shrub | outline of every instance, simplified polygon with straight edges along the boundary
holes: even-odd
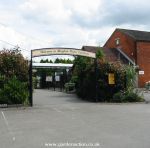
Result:
[[[142,97],[143,96],[141,96],[136,92],[127,92],[124,94],[123,101],[124,102],[140,102],[144,100]]]
[[[118,92],[114,94],[112,100],[112,102],[116,102],[119,103],[123,101],[124,96],[122,92]]]
[[[130,92],[126,91],[127,92],[119,92],[115,93],[113,97],[112,102],[141,102],[145,100],[143,98],[137,91],[133,92],[135,91]]]
[[[29,79],[28,76],[28,61],[25,59],[24,58],[20,51],[19,51],[17,47],[16,49],[9,49],[11,50],[4,49],[0,51],[0,104],[21,104],[26,102],[27,104],[28,100],[28,84],[27,84]]]
[[[68,82],[70,83],[65,83],[65,91],[67,92],[76,90],[75,89],[75,83],[74,83]]]
[[[4,84],[4,89],[3,87],[0,91],[0,103],[3,104],[24,104],[26,102],[27,104],[28,94],[28,90],[27,83],[20,82],[15,76],[11,78],[8,82],[9,83]]]
[[[109,102],[111,101],[114,94],[119,91],[125,89],[125,72],[124,68],[120,63],[115,65],[116,64],[111,64],[102,60],[97,60],[97,75],[96,75],[95,66],[94,60],[93,60],[89,58],[82,57],[78,57],[75,59],[75,63],[73,71],[73,75],[72,79],[76,78],[74,82],[76,83],[76,91],[78,96],[84,99],[90,100],[91,101],[95,101],[96,99],[96,76],[97,76],[97,88],[98,92],[97,97],[98,101],[105,101]],[[110,73],[114,73],[115,77],[115,85],[109,85],[108,82],[108,74]]]
[[[79,79],[78,76],[72,76],[70,82],[75,83],[77,83],[78,79]]]
[[[1,90],[4,86],[5,80],[5,76],[4,75],[0,75],[0,88]]]
[[[7,50],[5,49],[0,51],[0,75],[5,76],[5,79],[8,80],[13,76],[15,75],[18,79],[19,80],[23,82],[27,82],[28,80],[28,61],[24,59],[24,58],[18,49],[11,50]]]
[[[136,78],[136,73],[135,69],[131,66],[127,66],[123,65],[119,62],[110,63],[106,62],[108,61],[102,60],[103,55],[101,51],[97,52],[97,57],[101,58],[95,62],[98,62],[96,63],[93,62],[95,61],[89,58],[82,57],[78,57],[75,59],[75,63],[73,69],[73,75],[72,79],[76,84],[76,91],[78,96],[84,99],[92,101],[95,101],[97,96],[97,100],[98,101],[111,102],[129,102],[140,101],[142,100],[138,93],[134,92],[134,86]],[[109,77],[109,73],[113,73],[115,78],[115,84],[110,84],[108,83]],[[97,64],[97,69],[95,68],[96,64]],[[96,94],[96,88],[97,90],[97,95]],[[97,81],[96,83],[96,79],[97,77]]]
[[[133,91],[135,85],[136,77],[136,73],[137,75],[135,68],[134,68],[131,66],[126,66],[126,70],[125,68],[126,72],[126,91],[130,91],[129,92]]]

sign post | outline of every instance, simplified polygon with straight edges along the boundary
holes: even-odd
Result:
[[[29,69],[29,101],[31,108],[33,105],[33,92],[32,79],[32,50],[31,53],[31,59]]]

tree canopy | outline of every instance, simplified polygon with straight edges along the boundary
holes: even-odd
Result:
[[[9,78],[15,75],[18,79],[18,80],[23,81],[27,81],[28,77],[28,61],[24,59],[24,58],[18,49],[11,50],[5,49],[1,51],[0,52],[0,74],[1,76],[5,76],[5,78]]]

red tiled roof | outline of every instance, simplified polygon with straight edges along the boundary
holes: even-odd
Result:
[[[105,58],[105,60],[110,62],[114,62],[118,61],[118,57],[117,56],[113,51],[114,49],[105,48],[105,47],[91,46],[84,46],[83,45],[82,50],[90,52],[94,52],[95,53],[100,49],[104,52]]]

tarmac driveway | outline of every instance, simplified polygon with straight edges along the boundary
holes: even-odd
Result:
[[[34,95],[34,108],[18,108],[0,109],[0,148],[34,148],[57,147],[73,147],[72,145],[79,147],[82,143],[82,145],[89,144],[89,147],[93,147],[92,144],[101,148],[150,148],[150,104],[141,103],[137,104],[136,103],[128,104],[109,104],[95,103],[85,102],[78,99],[75,95],[71,94],[67,94],[60,92],[56,92],[48,90],[35,90]]]

